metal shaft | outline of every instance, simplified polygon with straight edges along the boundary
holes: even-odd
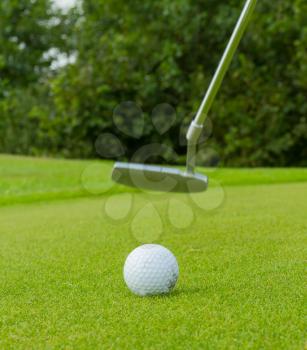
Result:
[[[193,171],[195,154],[193,154],[193,148],[194,150],[202,130],[203,125],[206,118],[227,71],[231,62],[235,52],[246,29],[257,2],[257,0],[247,0],[240,17],[238,21],[227,46],[216,71],[211,82],[204,98],[194,120],[192,122],[187,133],[188,146],[188,150],[187,163],[187,171],[189,172]]]

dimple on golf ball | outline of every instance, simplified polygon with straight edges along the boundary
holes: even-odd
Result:
[[[179,274],[179,270],[176,258],[167,248],[157,244],[145,244],[134,249],[128,256],[125,262],[124,269],[124,279],[129,289],[134,293],[140,296],[155,295],[169,293],[175,285]]]

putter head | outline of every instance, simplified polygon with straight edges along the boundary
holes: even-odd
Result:
[[[203,175],[187,173],[176,169],[158,166],[132,163],[127,163],[115,162],[112,173],[112,180],[120,184],[147,190],[166,192],[179,192],[184,193],[201,192],[206,190],[208,185],[208,177]]]

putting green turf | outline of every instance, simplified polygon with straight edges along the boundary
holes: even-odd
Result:
[[[188,229],[178,231],[168,220],[165,201],[154,202],[163,223],[163,232],[157,241],[172,250],[179,262],[180,276],[176,289],[169,296],[145,298],[136,297],[125,287],[122,277],[122,268],[126,255],[139,244],[132,232],[130,220],[115,223],[107,219],[103,210],[105,202],[112,197],[124,201],[128,193],[139,207],[145,206],[148,199],[136,191],[124,193],[122,187],[113,187],[106,193],[111,163],[101,163],[101,167],[92,162],[51,160],[1,156],[0,161],[0,276],[0,349],[254,349],[300,349],[304,347],[306,323],[304,319],[304,261],[306,254],[307,175],[305,169],[267,169],[245,170],[234,169],[210,171],[208,176],[223,183],[225,198],[220,208],[214,211],[195,211],[195,220]],[[148,229],[155,227],[157,219],[148,216]],[[85,188],[96,194],[91,196]]]

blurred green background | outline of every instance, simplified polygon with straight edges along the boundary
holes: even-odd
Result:
[[[175,161],[184,162],[185,146],[183,140],[184,128],[195,114],[242,8],[244,1],[232,0],[223,1],[209,0],[147,0],[143,2],[128,0],[85,0],[64,11],[48,0],[1,0],[0,8],[0,153],[5,153],[76,158],[99,158],[94,144],[100,134],[111,133],[118,136],[125,146],[125,157],[130,158],[141,145],[156,142],[171,146],[181,157]],[[206,158],[202,154],[209,155],[209,166],[217,157],[223,165],[236,166],[307,166],[307,4],[306,0],[282,1],[260,0],[256,12],[215,102],[208,121],[206,141],[200,148],[200,159]],[[142,135],[136,139],[127,133],[122,133],[114,124],[114,109],[124,101],[132,101],[142,109],[145,125]],[[169,130],[161,135],[151,122],[152,110],[162,104],[170,104],[176,111],[176,121]],[[140,113],[133,116],[128,110],[129,126],[133,132],[140,126]],[[162,108],[158,116],[158,125],[170,115],[170,108]]]

